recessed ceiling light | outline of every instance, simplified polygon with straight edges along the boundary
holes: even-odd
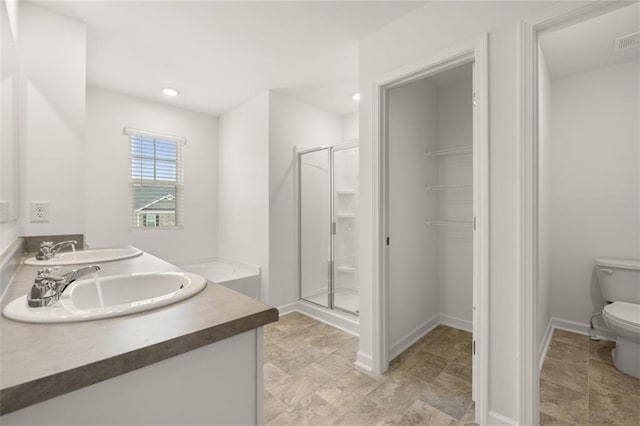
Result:
[[[355,93],[352,95],[352,99],[355,101],[360,101],[361,97],[360,93]]]
[[[178,95],[179,93],[180,92],[176,89],[167,87],[162,89],[162,93],[167,96],[174,97]]]

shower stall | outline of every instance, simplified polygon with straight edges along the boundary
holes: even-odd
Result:
[[[357,141],[331,147],[321,147],[298,152],[299,225],[300,293],[301,299],[332,310],[339,310],[356,316],[359,312],[357,240],[358,236],[356,208],[358,204],[358,146]]]

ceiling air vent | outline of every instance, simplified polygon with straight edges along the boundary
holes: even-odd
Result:
[[[640,47],[640,31],[635,33],[627,34],[627,35],[619,37],[615,39],[614,47],[614,51],[617,51],[629,49],[637,47]]]

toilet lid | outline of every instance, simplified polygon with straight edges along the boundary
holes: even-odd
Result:
[[[640,325],[640,304],[635,304],[624,302],[615,302],[605,306],[604,309],[605,313],[618,320],[622,322],[627,324],[636,326]]]

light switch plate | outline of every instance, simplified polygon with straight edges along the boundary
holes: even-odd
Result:
[[[0,201],[0,223],[8,222],[9,220],[9,201]]]
[[[31,203],[31,222],[49,222],[49,201],[36,201]]]

